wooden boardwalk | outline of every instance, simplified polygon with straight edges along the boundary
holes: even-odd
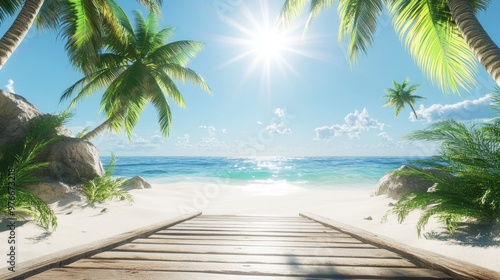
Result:
[[[28,265],[25,272],[19,272],[16,277],[20,279],[107,279],[188,279],[192,280],[231,279],[249,279],[253,280],[276,279],[451,279],[459,278],[470,279],[486,279],[499,274],[486,270],[477,272],[477,268],[452,260],[441,265],[435,265],[437,255],[426,252],[409,253],[407,248],[401,247],[391,248],[386,239],[374,244],[371,239],[377,237],[341,224],[332,229],[333,221],[310,214],[299,217],[212,216],[187,216],[169,223],[130,233],[94,245],[90,248],[81,248],[68,253],[45,259],[41,264]],[[421,260],[420,254],[435,267],[426,268],[426,260]],[[475,276],[466,275],[471,267],[476,269]],[[353,235],[345,231],[354,231]]]

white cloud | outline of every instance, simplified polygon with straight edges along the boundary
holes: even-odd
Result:
[[[361,132],[370,130],[371,129],[378,129],[381,131],[383,131],[385,124],[378,121],[370,117],[365,107],[361,112],[355,109],[354,113],[350,113],[344,118],[345,124],[335,124],[331,126],[324,126],[315,128],[316,134],[316,140],[322,139],[326,140],[333,137],[339,137],[337,136],[347,135],[351,138],[359,138],[361,133]]]
[[[285,123],[283,122],[275,123],[277,122],[273,123],[272,123],[266,127],[266,130],[270,132],[270,133],[283,134],[289,134],[291,133],[291,129],[287,127]]]
[[[92,142],[104,153],[121,151],[122,152],[130,152],[147,151],[151,151],[160,148],[165,142],[165,138],[161,135],[153,135],[149,137],[143,137],[136,134],[132,135],[130,141],[125,134],[120,134],[112,133],[108,131],[99,135],[90,142]]]
[[[201,129],[206,129],[208,133],[208,137],[202,137],[197,145],[199,148],[208,149],[216,149],[227,148],[227,147],[226,143],[218,139],[216,135],[217,129],[215,128],[216,127],[203,125],[198,127]],[[225,129],[222,130],[223,134]]]
[[[458,120],[470,120],[488,118],[494,117],[490,106],[492,99],[492,94],[487,94],[487,95],[474,100],[466,100],[453,104],[434,104],[427,108],[422,104],[417,111],[418,121],[413,114],[410,114],[410,120],[415,121],[435,122],[438,121],[451,119]]]
[[[225,129],[223,129],[220,131],[224,134],[227,134],[227,129],[223,128]]]
[[[385,139],[386,140],[390,142],[391,141],[393,141],[393,139],[389,136],[387,132],[383,131],[377,134],[377,136],[378,136]]]
[[[11,93],[15,93],[14,86],[14,81],[11,79],[9,79],[7,84],[5,86],[6,90]]]
[[[284,135],[285,134],[290,134],[292,129],[288,127],[286,123],[287,118],[286,115],[286,110],[281,108],[276,108],[274,112],[275,118],[271,120],[270,124],[266,126],[266,130],[271,133],[280,134]],[[258,124],[263,124],[260,122],[258,122]]]
[[[177,146],[186,148],[187,147],[191,147],[190,140],[190,136],[189,134],[185,134],[181,137],[178,137],[175,145]]]
[[[274,114],[279,118],[283,118],[285,115],[285,110],[280,108],[276,108]]]
[[[258,125],[262,125],[263,123],[259,121],[257,123]]]

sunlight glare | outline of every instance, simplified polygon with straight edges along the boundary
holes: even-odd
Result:
[[[261,85],[264,85],[270,92],[271,73],[273,69],[277,67],[282,73],[286,70],[298,74],[290,62],[290,54],[315,58],[314,54],[301,50],[304,46],[302,35],[303,26],[296,26],[285,29],[279,28],[276,24],[276,17],[271,16],[267,1],[260,1],[260,13],[250,11],[247,6],[243,4],[241,8],[243,23],[241,20],[227,19],[227,22],[234,28],[238,35],[233,37],[222,37],[223,42],[233,46],[237,45],[242,48],[242,52],[236,56],[230,59],[221,66],[227,65],[242,60],[246,60],[250,63],[245,74],[245,78],[260,68],[261,80]],[[258,13],[259,17],[255,16]]]

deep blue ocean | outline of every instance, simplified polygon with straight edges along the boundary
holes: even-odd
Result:
[[[216,181],[225,183],[242,185],[249,184],[263,184],[268,185],[285,183],[307,187],[314,186],[345,188],[371,188],[388,172],[398,168],[402,165],[410,163],[413,158],[405,157],[254,157],[250,158],[234,157],[117,157],[117,162],[113,176],[129,178],[137,175],[155,183],[196,182]],[[105,167],[109,162],[111,157],[103,157],[102,161]]]

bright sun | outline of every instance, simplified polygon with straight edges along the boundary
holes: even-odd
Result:
[[[238,36],[223,38],[223,42],[232,45],[236,45],[241,47],[242,52],[236,56],[228,60],[224,65],[230,64],[242,60],[250,62],[244,77],[248,77],[250,73],[260,70],[261,76],[261,83],[270,89],[271,74],[272,70],[277,67],[282,71],[287,70],[296,72],[289,61],[289,53],[305,56],[312,56],[299,49],[304,45],[301,36],[303,26],[293,28],[283,29],[278,28],[270,15],[267,1],[260,1],[260,13],[252,12],[243,4],[241,7],[243,22],[227,19],[227,22],[237,30]],[[261,15],[256,19],[255,15]]]
[[[276,30],[268,29],[270,30],[262,30],[262,32],[256,33],[254,37],[250,39],[253,43],[253,47],[256,53],[262,56],[266,59],[276,58],[280,56],[280,52],[286,50],[286,41],[282,33]]]

